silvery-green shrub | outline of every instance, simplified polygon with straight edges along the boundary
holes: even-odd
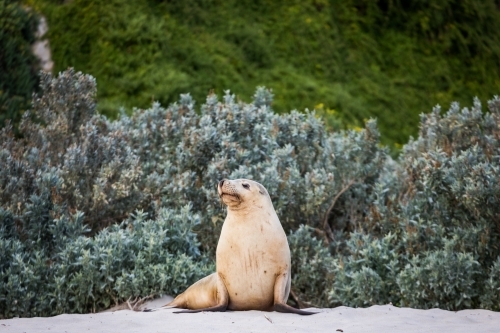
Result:
[[[356,243],[360,248],[353,251],[353,247],[348,245],[335,267],[336,276],[330,294],[331,305],[339,303],[356,306],[390,302],[397,305],[424,308],[437,307],[447,309],[477,308],[498,309],[500,302],[497,296],[495,280],[500,252],[498,245],[500,241],[500,184],[498,180],[500,168],[500,100],[496,96],[489,104],[489,112],[483,112],[479,101],[475,100],[472,108],[461,108],[455,103],[444,115],[438,106],[430,114],[422,115],[419,137],[405,145],[398,161],[388,161],[374,189],[374,198],[361,230],[362,234],[375,241]],[[371,256],[366,255],[373,251],[374,243],[381,253],[374,256],[379,261],[392,253],[395,261],[372,264]],[[348,244],[360,237],[355,233],[350,233]],[[390,242],[383,242],[389,235],[393,238]],[[386,276],[383,272],[393,272]]]
[[[500,305],[499,301],[500,297],[500,256],[491,267],[485,283],[484,289],[482,290],[482,294],[480,298],[482,308],[488,309],[496,311],[500,311]]]
[[[320,239],[314,235],[314,229],[309,226],[302,225],[288,236],[288,240],[291,251],[292,261],[292,295],[291,297],[297,306],[305,307],[312,306],[320,307],[329,305],[328,294],[324,292],[330,287],[334,280],[334,259],[330,252],[329,247],[325,246],[324,240]]]
[[[95,113],[95,82],[92,77],[69,70],[56,77],[42,75],[41,94],[34,98],[32,110],[23,116],[21,127],[22,137],[17,139],[7,127],[1,134],[0,167],[2,244],[3,254],[1,277],[0,308],[4,317],[16,316],[51,315],[64,312],[97,311],[133,296],[144,296],[178,292],[214,268],[207,255],[213,255],[225,213],[217,196],[215,185],[222,178],[253,178],[268,188],[287,233],[305,223],[318,230],[322,241],[343,244],[335,236],[356,228],[364,218],[386,152],[378,146],[379,134],[373,121],[368,122],[364,130],[327,134],[321,121],[312,113],[274,114],[271,109],[272,93],[264,88],[257,89],[253,103],[238,102],[228,91],[221,100],[211,94],[198,113],[190,96],[182,95],[180,101],[165,109],[155,102],[150,110],[136,110],[131,116],[123,115],[114,122]],[[310,292],[305,284],[298,293],[318,294],[320,289]],[[334,200],[340,191],[345,195]]]
[[[313,112],[278,115],[272,112],[272,92],[258,87],[252,103],[239,102],[228,90],[220,99],[212,93],[198,109],[188,93],[166,109],[155,102],[152,107],[111,121],[95,113],[95,82],[92,77],[69,70],[56,77],[42,76],[41,95],[35,96],[32,110],[23,116],[20,139],[7,127],[0,132],[0,312],[2,317],[50,315],[67,312],[98,311],[133,297],[178,293],[197,279],[214,271],[214,251],[225,215],[215,188],[221,178],[251,178],[266,186],[288,237],[292,255],[292,303],[303,306],[365,306],[388,303],[419,308],[438,307],[448,309],[479,307],[498,310],[498,267],[500,231],[499,217],[500,101],[497,97],[489,103],[489,112],[484,114],[478,100],[470,110],[454,104],[445,115],[438,109],[422,117],[419,137],[405,145],[398,159],[392,160],[380,144],[376,122],[368,120],[364,129],[328,132]]]
[[[69,226],[77,232],[62,237],[62,230],[56,249],[49,253],[43,249],[29,249],[30,244],[4,234],[0,235],[1,269],[0,273],[1,285],[0,308],[4,317],[19,316],[47,316],[67,312],[85,313],[101,310],[120,303],[131,297],[179,293],[195,281],[208,274],[214,270],[213,262],[199,252],[199,244],[191,228],[199,222],[199,216],[191,211],[188,205],[176,211],[161,208],[155,221],[148,219],[145,213],[138,211],[121,223],[113,225],[99,232],[93,237],[84,236],[83,215],[79,212],[72,216],[53,220],[48,228],[57,229],[61,226]]]

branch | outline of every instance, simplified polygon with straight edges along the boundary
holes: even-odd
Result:
[[[131,295],[128,300],[126,302],[128,306],[131,311],[134,311],[134,307],[131,305],[130,301],[132,297]],[[134,301],[131,302],[133,303],[137,300],[137,296]]]
[[[131,311],[140,311],[140,306],[147,300],[152,299],[154,298],[154,294],[152,294],[146,297],[142,298],[141,298],[138,296],[131,302],[130,303],[132,295],[127,301],[126,302],[126,303]]]
[[[330,226],[329,227],[328,220],[329,216],[334,207],[336,202],[342,194],[346,191],[355,183],[354,180],[351,180],[334,198],[326,213],[325,214],[323,222],[323,228],[330,238],[332,241],[333,239],[333,233]]]
[[[292,297],[297,304],[300,310],[301,309],[302,309],[306,307],[304,303],[301,301],[300,300],[297,295],[296,295],[292,289],[290,289],[290,296],[292,296]]]
[[[314,228],[314,230],[318,235],[320,237],[324,239],[326,245],[328,245],[330,241],[329,240],[329,235],[327,230],[325,233],[325,231],[318,228]],[[331,233],[331,228],[330,231]]]

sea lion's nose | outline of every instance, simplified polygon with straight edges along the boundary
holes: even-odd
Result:
[[[226,180],[227,179],[223,179],[219,181],[219,186],[221,189],[223,185]]]

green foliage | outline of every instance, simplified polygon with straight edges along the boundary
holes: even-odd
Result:
[[[370,235],[362,234],[355,232],[350,235],[350,239],[347,242],[344,256],[337,259],[334,266],[335,278],[329,293],[329,298],[330,304],[340,304],[357,307],[368,306],[379,304],[386,304],[390,302],[397,303],[398,294],[396,284],[396,279],[400,259],[394,245],[396,239],[395,235],[390,233],[379,239],[374,238]]]
[[[299,228],[288,236],[288,241],[290,246],[292,259],[292,291],[294,295],[292,299],[296,302],[298,307],[321,306],[329,306],[328,295],[329,294],[325,293],[336,278],[333,272],[333,258],[328,248],[324,246],[324,241],[318,239],[312,235],[313,229],[308,226],[301,225]]]
[[[410,259],[409,263],[399,274],[397,282],[400,289],[401,297],[400,306],[428,308],[439,307],[451,310],[456,310],[464,308],[471,308],[473,300],[477,298],[479,289],[476,285],[477,276],[480,272],[479,270],[480,266],[478,262],[474,260],[473,255],[469,253],[465,253],[455,252],[450,249],[446,249],[426,253],[421,257],[416,256]]]
[[[213,186],[222,178],[249,177],[265,183],[286,230],[292,230],[307,220],[312,227],[327,228],[322,237],[332,234],[331,225],[337,215],[343,222],[336,230],[352,230],[366,212],[352,205],[369,203],[372,189],[385,156],[384,150],[378,147],[378,132],[374,121],[368,121],[364,130],[328,134],[319,119],[313,113],[276,115],[270,110],[273,95],[263,87],[256,90],[254,104],[239,103],[228,91],[220,102],[214,94],[209,96],[199,115],[194,111],[194,102],[188,94],[166,109],[155,102],[150,110],[138,110],[130,117],[124,115],[114,122],[95,114],[95,82],[92,77],[69,70],[56,77],[42,76],[41,95],[35,97],[32,111],[25,114],[20,127],[23,137],[16,139],[8,127],[1,132],[0,175],[2,218],[2,245],[5,249],[5,265],[2,269],[4,305],[20,299],[23,294],[31,295],[23,299],[23,307],[3,311],[6,317],[18,314],[25,316],[46,315],[71,311],[81,312],[104,308],[130,296],[178,292],[205,270],[204,255],[213,253],[225,214]],[[146,243],[151,234],[165,238],[166,251],[150,258],[152,245],[161,242]],[[136,215],[132,222],[115,225],[141,207],[153,221],[145,222],[143,215]],[[47,298],[35,298],[31,292],[42,280]],[[336,199],[334,210],[331,197],[342,190],[355,200]],[[159,227],[144,235],[140,230],[153,223]],[[179,218],[174,214],[180,207],[192,207]],[[165,233],[166,228],[184,236],[174,237]],[[91,237],[84,236],[86,223],[91,228]],[[184,227],[187,218],[200,222]],[[314,189],[304,197],[302,188]],[[197,233],[197,239],[190,233],[192,227]]]
[[[500,236],[499,211],[500,186],[497,180],[499,172],[499,146],[500,100],[496,96],[489,104],[489,113],[483,113],[479,101],[475,99],[473,108],[460,109],[458,103],[454,103],[446,114],[441,115],[440,108],[435,108],[433,112],[421,117],[420,136],[405,146],[397,164],[389,162],[373,192],[375,197],[365,221],[361,226],[362,234],[350,233],[347,245],[333,270],[336,275],[330,295],[331,304],[339,303],[355,306],[392,302],[399,305],[423,308],[437,307],[454,310],[480,307],[498,310],[498,300],[495,296],[497,285],[493,282],[497,273]]]
[[[302,114],[297,112],[281,115],[273,114],[269,108],[272,95],[263,88],[259,88],[254,96],[255,100],[253,104],[237,103],[234,96],[228,90],[220,103],[215,95],[210,95],[201,109],[201,115],[195,114],[193,101],[189,95],[183,95],[179,103],[164,109],[155,103],[150,110],[136,112],[132,117],[123,116],[115,123],[128,138],[133,150],[139,157],[146,180],[140,187],[160,206],[173,207],[192,203],[194,210],[201,212],[203,222],[198,229],[204,249],[213,252],[225,213],[221,208],[214,186],[222,178],[250,178],[265,184],[287,230],[297,227],[306,220],[313,226],[319,226],[336,216],[343,222],[339,228],[352,228],[365,212],[356,210],[351,206],[368,202],[372,188],[385,155],[384,150],[378,147],[378,133],[374,121],[367,122],[365,130],[327,134],[322,124],[312,113]],[[325,216],[332,199],[332,193],[337,193],[351,181],[348,193],[355,197],[355,201],[339,200],[332,214]],[[306,195],[301,194],[303,188],[315,189]]]
[[[212,88],[221,95],[229,87],[246,100],[252,94],[255,86],[265,85],[275,92],[273,107],[277,112],[318,108],[335,112],[336,117],[325,111],[325,116],[341,119],[351,126],[362,125],[364,119],[376,117],[383,133],[383,142],[404,144],[410,134],[415,135],[418,123],[418,114],[436,104],[447,105],[453,101],[468,102],[476,95],[483,101],[500,91],[499,76],[490,74],[500,72],[500,11],[495,0],[480,1],[411,1],[319,0],[297,1],[163,1],[113,0],[56,2],[44,1],[27,1],[47,17],[54,60],[57,72],[72,67],[93,75],[100,81],[98,111],[114,117],[120,106],[130,110],[134,107],[147,108],[154,99],[165,105],[175,102],[180,93],[190,92],[196,101],[202,100]]]
[[[41,94],[33,99],[33,110],[25,113],[20,125],[20,131],[24,138],[16,140],[13,136],[10,127],[5,128],[0,135],[3,146],[7,148],[0,152],[0,158],[5,167],[0,178],[0,183],[4,189],[0,195],[2,206],[14,211],[26,212],[29,221],[29,212],[36,208],[35,218],[39,217],[38,213],[45,210],[46,219],[53,205],[65,206],[67,210],[73,212],[80,210],[85,214],[86,222],[94,231],[126,217],[138,207],[144,195],[133,185],[141,175],[138,159],[127,144],[124,133],[114,127],[103,117],[95,114],[95,80],[89,76],[69,70],[53,80],[49,74],[42,74],[40,86]]]
[[[405,145],[398,160],[391,159],[380,145],[376,122],[367,120],[364,129],[329,132],[314,113],[274,114],[271,108],[273,93],[258,87],[252,103],[240,102],[227,90],[221,99],[211,93],[197,114],[191,95],[182,95],[179,101],[164,109],[159,103],[112,121],[96,113],[94,78],[68,69],[56,78],[46,75],[41,78],[41,93],[33,99],[33,109],[24,115],[20,128],[22,138],[15,138],[9,126],[0,131],[0,312],[2,317],[54,315],[59,313],[97,311],[132,297],[176,293],[214,270],[212,259],[225,212],[213,186],[222,178],[252,178],[266,186],[288,237],[292,255],[292,302],[299,306],[365,306],[388,303],[419,308],[436,307],[455,310],[470,308],[499,309],[500,207],[500,156],[500,99],[496,96],[488,105],[489,112],[483,112],[477,98],[471,108],[460,108],[457,102],[443,115],[438,107],[422,116],[419,136]]]
[[[25,113],[20,128],[23,137],[17,140],[7,126],[0,134],[0,201],[0,251],[2,255],[0,274],[0,315],[4,317],[53,315],[65,312],[82,313],[106,308],[134,296],[167,293],[177,293],[214,269],[206,258],[200,254],[198,241],[191,228],[200,223],[199,216],[191,212],[189,204],[179,211],[180,204],[173,210],[154,206],[154,220],[147,220],[145,213],[130,214],[141,206],[147,196],[141,192],[141,186],[134,186],[143,176],[136,156],[125,139],[123,129],[95,114],[95,80],[91,77],[69,70],[55,79],[45,74],[41,80],[41,95],[34,98],[32,112]],[[114,222],[123,220],[131,215],[127,220],[100,231]],[[89,237],[83,235],[91,230],[95,236]]]
[[[14,0],[0,0],[0,128],[5,125],[6,120],[10,120],[16,124],[19,122],[22,112],[28,108],[31,97],[37,86],[37,81],[38,61],[32,53],[31,46],[35,41],[38,21],[37,17],[33,11],[28,11],[22,6],[20,1]]]
[[[191,232],[192,227],[199,222],[199,217],[191,212],[188,205],[177,211],[161,209],[156,220],[148,220],[145,213],[138,212],[129,219],[102,231],[91,238],[84,236],[83,214],[79,212],[72,216],[64,215],[60,218],[36,222],[52,236],[52,246],[48,246],[33,230],[24,230],[30,238],[20,242],[21,235],[15,237],[0,233],[1,266],[0,275],[0,315],[7,318],[14,316],[48,316],[63,313],[82,313],[104,309],[135,296],[179,293],[197,280],[213,271],[214,267],[206,258],[200,255],[195,234]],[[5,222],[5,210],[0,215],[2,226]],[[41,246],[31,248],[33,242]]]
[[[500,256],[495,262],[491,268],[485,287],[483,290],[483,294],[481,297],[481,307],[487,309],[496,311],[500,311],[500,305],[498,301],[500,297]]]

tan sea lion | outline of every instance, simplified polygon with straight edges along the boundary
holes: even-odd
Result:
[[[224,179],[218,183],[218,194],[222,201],[227,207],[227,215],[222,228],[216,252],[216,272],[196,282],[165,307],[188,309],[175,313],[189,313],[205,311],[250,310],[274,311],[309,315],[314,313],[293,308],[286,304],[290,292],[291,276],[291,257],[286,235],[276,213],[267,190],[259,183],[245,179],[228,180]]]

